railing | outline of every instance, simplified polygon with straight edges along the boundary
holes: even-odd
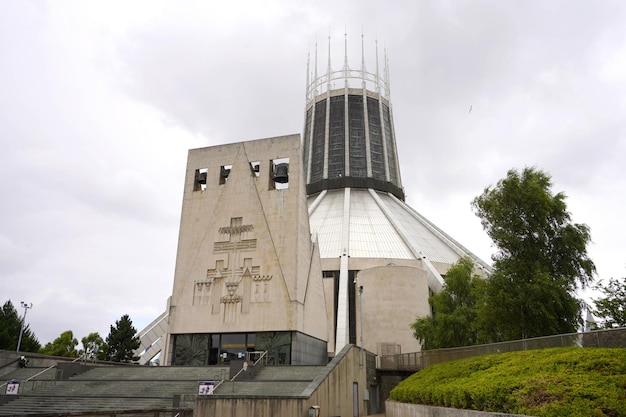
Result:
[[[54,364],[49,366],[41,371],[27,378],[24,382],[28,382],[32,381],[31,390],[35,388],[35,384],[40,382],[44,382],[44,388],[47,384],[49,382],[54,385],[58,379],[58,375],[55,375],[55,380],[53,381],[48,380],[44,381],[33,381],[33,379],[54,368],[58,365]],[[72,364],[84,358],[84,355],[78,357],[71,361]],[[11,381],[8,381],[0,384],[0,388],[5,386]]]
[[[252,355],[259,355],[259,357],[251,366],[255,366],[267,355],[267,351],[255,351],[253,352],[246,352],[246,359],[243,366],[230,380],[230,381],[234,381],[238,375],[239,376],[243,371],[247,370],[248,364],[251,361]]]
[[[252,360],[253,356],[259,355],[258,356],[258,358],[254,361],[253,366],[256,366],[261,360],[265,360],[264,361],[263,365],[267,365],[267,359],[268,351],[254,351],[252,352],[246,352],[247,358],[247,359]]]
[[[214,391],[217,390],[218,387],[222,385],[226,379],[224,373],[224,371],[221,371],[220,375],[215,375],[214,377],[214,381],[216,381],[216,383],[213,389]]]
[[[626,328],[599,330],[589,332],[558,335],[481,345],[453,348],[430,350],[402,354],[379,356],[378,369],[415,371],[437,363],[487,354],[557,347],[617,347],[621,348],[626,347]]]
[[[230,379],[231,387],[234,392],[236,378],[243,372],[247,370],[249,361],[251,363],[252,358],[258,356],[258,357],[252,364],[253,367],[260,363],[264,358],[267,363],[267,355],[268,351],[255,351],[251,352],[246,352],[245,361],[241,369]],[[215,387],[214,390],[224,382],[222,379]]]

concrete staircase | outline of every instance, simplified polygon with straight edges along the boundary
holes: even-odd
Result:
[[[45,386],[36,386],[31,390],[22,390],[23,382],[18,395],[5,395],[0,390],[0,417],[17,416],[59,417],[63,416],[86,417],[104,416],[117,417],[136,417],[249,416],[292,417],[302,415],[314,404],[325,410],[324,415],[348,416],[354,413],[354,382],[359,380],[359,387],[365,386],[367,368],[360,366],[361,350],[353,345],[346,345],[326,366],[265,366],[242,361],[231,361],[228,368],[221,366],[183,367],[169,366],[157,367],[104,363],[63,363],[56,359],[57,372],[47,371],[37,376]],[[6,371],[0,377],[0,386],[4,379],[21,379],[34,374],[34,369],[18,369],[17,365],[11,370],[0,367]],[[199,382],[222,380],[226,381],[214,389],[213,395],[199,395]],[[234,375],[238,375],[234,381],[229,381]],[[48,361],[56,358],[43,358]]]
[[[40,388],[44,386],[54,384],[58,378],[57,375],[57,369],[48,367],[29,367],[27,368],[22,368],[16,369],[0,377],[0,385],[13,380],[20,381],[20,392],[32,391],[34,389]],[[1,387],[0,392],[4,393],[5,389],[5,385]]]
[[[262,368],[253,379],[245,380],[225,381],[215,392],[214,396],[228,396],[232,395],[243,396],[285,397],[290,396],[295,397],[302,396],[305,390],[320,373],[324,372],[327,366],[268,366]]]
[[[19,395],[0,395],[0,416],[37,416],[98,415],[123,416],[166,413],[185,415],[192,415],[200,381],[213,381],[226,380],[214,392],[214,397],[242,396],[261,397],[302,397],[314,381],[327,370],[327,366],[260,366],[250,378],[228,380],[235,371],[224,366],[196,367],[106,366],[90,366],[81,371],[64,376],[61,369],[51,368],[27,368],[17,369],[1,377],[0,382],[14,380],[20,381]],[[32,381],[26,380],[39,373]]]
[[[158,367],[136,366],[105,366],[92,369],[65,380],[54,380],[54,367],[37,378],[45,375],[45,379],[37,380],[20,383],[19,396],[3,395],[0,399],[0,416],[24,416],[28,415],[47,416],[102,414],[108,415],[165,411],[177,411],[190,414],[195,402],[199,381],[212,380],[223,377],[228,378],[229,369],[225,367]],[[2,379],[24,381],[37,372],[31,368],[23,368],[4,376]]]

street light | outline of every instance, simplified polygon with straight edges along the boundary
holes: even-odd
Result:
[[[19,336],[18,341],[16,352],[19,352],[20,350],[21,341],[25,324],[25,320],[27,312],[27,310],[33,307],[33,305],[31,302],[30,304],[22,301],[21,304],[25,311],[22,320],[22,322]]]
[[[361,284],[358,288],[359,294],[359,302],[360,334],[361,356],[361,366],[363,365],[364,361],[364,357],[363,336],[363,329],[362,308],[362,299],[363,287]]]

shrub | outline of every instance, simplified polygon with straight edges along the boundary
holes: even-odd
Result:
[[[626,417],[626,348],[555,348],[549,349],[495,354],[432,365],[418,372],[403,381],[391,392],[390,399],[397,401],[484,411],[511,413],[542,417],[577,416]]]

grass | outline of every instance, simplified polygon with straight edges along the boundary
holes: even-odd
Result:
[[[390,399],[395,401],[420,404],[542,417],[626,417],[626,348],[553,348],[549,349],[504,353],[475,357],[433,365],[414,374],[400,383],[390,394]]]

